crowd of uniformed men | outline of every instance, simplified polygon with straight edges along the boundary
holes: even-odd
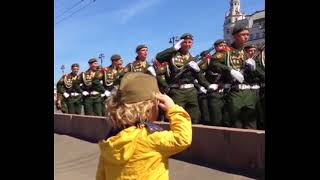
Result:
[[[111,55],[111,66],[100,68],[96,58],[93,58],[88,61],[89,66],[88,70],[79,74],[79,64],[72,64],[71,68],[72,72],[68,74],[63,75],[57,84],[57,94],[56,107],[65,113],[76,114],[81,114],[83,105],[84,115],[90,115],[103,116],[105,113],[104,102],[117,88],[123,75],[127,72],[141,72],[148,73],[156,77],[160,88],[162,92],[168,95],[178,104],[184,107],[191,117],[192,123],[197,124],[198,123],[208,125],[233,127],[251,129],[264,129],[265,121],[264,101],[265,77],[265,63],[264,46],[259,48],[254,45],[248,45],[249,30],[245,27],[241,26],[236,26],[232,33],[234,40],[233,44],[229,45],[223,40],[217,40],[211,49],[203,51],[200,55],[193,57],[188,50],[192,47],[193,37],[190,33],[186,33],[181,36],[179,41],[174,46],[157,53],[156,58],[150,63],[147,61],[148,49],[147,45],[138,45],[136,48],[137,57],[126,66],[123,66],[122,57],[118,54]],[[166,120],[162,114],[161,119]],[[216,51],[212,54],[212,50]]]

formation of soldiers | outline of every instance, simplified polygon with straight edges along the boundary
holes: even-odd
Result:
[[[224,40],[219,40],[215,41],[213,47],[194,57],[189,52],[193,42],[193,37],[190,33],[186,33],[181,36],[179,41],[174,46],[157,53],[156,58],[150,63],[147,61],[148,49],[147,45],[140,45],[136,47],[137,58],[124,67],[120,54],[115,54],[111,56],[111,66],[100,69],[96,58],[93,58],[88,61],[89,67],[88,71],[83,72],[78,75],[79,68],[79,64],[72,64],[71,68],[72,72],[61,77],[57,84],[57,96],[56,107],[65,113],[76,114],[80,114],[83,105],[85,115],[105,116],[104,102],[110,95],[116,91],[123,75],[127,72],[141,72],[148,73],[156,77],[161,91],[169,96],[178,104],[184,107],[191,117],[193,124],[199,123],[207,125],[222,126],[251,129],[264,129],[265,121],[264,103],[265,73],[265,59],[264,46],[258,49],[255,45],[246,45],[249,37],[249,31],[246,27],[240,26],[236,26],[233,30],[234,43],[228,46]],[[165,120],[163,113],[161,118]],[[215,50],[213,54],[210,51]]]

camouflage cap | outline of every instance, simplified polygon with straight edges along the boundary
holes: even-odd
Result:
[[[233,28],[232,35],[234,35],[244,30],[249,30],[248,27],[247,27],[243,25],[237,25]]]
[[[98,61],[97,60],[96,58],[92,58],[90,59],[89,59],[88,63],[91,64]]]
[[[147,46],[143,44],[139,45],[136,47],[136,52],[140,51],[139,50],[143,48],[147,48]]]
[[[255,48],[257,48],[256,45],[252,44],[249,44],[245,46],[244,49]]]
[[[157,80],[154,76],[147,74],[139,72],[127,72],[123,77],[120,83],[120,85],[118,93],[120,93],[120,98],[122,102],[127,103],[135,103],[147,100],[150,100],[154,98],[154,93],[160,92],[158,86]]]
[[[185,33],[181,35],[180,39],[192,39],[193,41],[193,37],[192,34],[188,33]]]
[[[79,64],[77,63],[75,63],[71,65],[71,68],[75,67],[79,67]]]
[[[214,42],[214,46],[218,45],[222,43],[226,43],[227,42],[223,39],[219,39]]]
[[[121,59],[121,56],[119,54],[116,54],[112,55],[110,59],[112,60],[110,61]]]

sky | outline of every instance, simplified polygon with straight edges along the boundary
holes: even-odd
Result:
[[[140,44],[144,44],[148,46],[149,53],[148,58],[149,63],[155,57],[158,52],[170,47],[169,41],[171,36],[179,36],[187,32],[191,33],[194,37],[193,45],[190,51],[193,56],[197,55],[202,51],[210,48],[215,40],[223,38],[223,26],[225,14],[229,9],[229,0],[54,0],[54,83],[58,81],[62,74],[61,65],[65,65],[65,73],[69,73],[71,64],[76,63],[80,64],[80,72],[88,69],[88,60],[91,58],[98,58],[102,52],[105,56],[102,65],[105,67],[111,64],[110,58],[112,54],[120,54],[125,65],[134,60],[136,56],[135,47]],[[265,9],[265,0],[240,0],[241,11],[246,14],[251,14],[256,11]]]

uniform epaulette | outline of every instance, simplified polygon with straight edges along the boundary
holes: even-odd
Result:
[[[214,54],[213,57],[215,59],[221,59],[224,55],[224,53],[220,52],[218,52]]]

